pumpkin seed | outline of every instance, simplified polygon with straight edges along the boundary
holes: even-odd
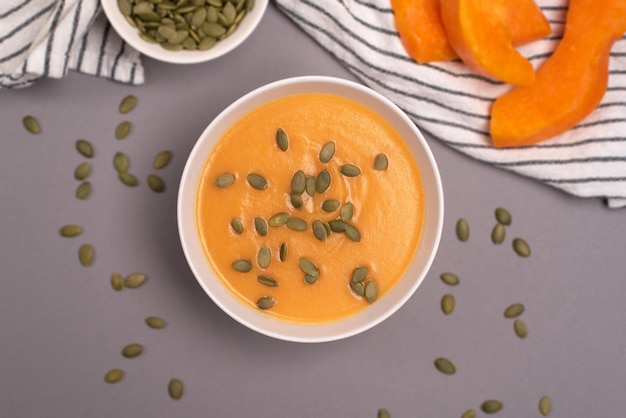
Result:
[[[444,374],[451,375],[456,373],[456,368],[454,364],[449,360],[445,358],[441,357],[436,359],[435,358],[434,364],[437,370]]]
[[[387,409],[383,408],[382,408],[378,410],[377,418],[391,418],[390,414]]]
[[[304,203],[302,198],[300,195],[293,193],[291,194],[290,195],[290,199],[291,203],[294,208],[298,209],[302,208],[302,207]]]
[[[348,224],[342,220],[332,220],[328,223],[332,232],[337,232],[341,233],[342,232],[346,232]]]
[[[126,346],[122,349],[122,355],[127,358],[133,358],[138,356],[143,353],[144,348],[141,344],[137,343],[133,343]]]
[[[104,379],[106,383],[116,383],[120,381],[123,377],[124,375],[124,371],[120,369],[110,369],[105,375]]]
[[[129,162],[128,158],[124,153],[120,152],[116,152],[114,156],[113,163],[115,169],[118,173],[122,173],[127,171],[129,167]]]
[[[267,276],[258,276],[257,279],[260,283],[265,284],[265,285],[275,287],[279,285],[279,282],[272,278]]]
[[[453,273],[444,273],[440,275],[441,280],[446,284],[450,286],[455,286],[459,284],[460,282],[458,276]]]
[[[340,206],[340,202],[338,200],[334,199],[331,199],[324,201],[322,205],[322,210],[329,212],[335,211]]]
[[[299,231],[303,231],[307,229],[307,223],[305,220],[298,218],[289,218],[286,223],[287,227],[294,230]]]
[[[258,308],[264,310],[268,309],[274,306],[276,302],[274,298],[265,296],[267,297],[261,297],[256,303]]]
[[[202,31],[208,36],[214,38],[218,38],[223,35],[225,34],[226,30],[223,26],[218,23],[209,22],[205,22],[202,26]]]
[[[314,176],[307,176],[306,181],[305,190],[307,194],[311,197],[315,196],[316,190],[316,184],[317,182]]]
[[[147,279],[147,275],[143,273],[138,272],[128,275],[124,280],[124,286],[127,288],[137,288],[141,286],[145,283]]]
[[[365,296],[366,300],[370,303],[372,303],[376,301],[378,295],[378,291],[377,282],[373,280],[369,280],[365,285]]]
[[[289,141],[287,133],[281,128],[280,127],[277,131],[276,136],[276,142],[278,146],[282,151],[286,151],[289,147]]]
[[[514,330],[516,334],[519,338],[524,339],[526,338],[528,333],[527,328],[525,322],[520,319],[516,319],[514,322]]]
[[[351,282],[361,282],[366,279],[369,273],[369,269],[368,268],[364,266],[360,266],[360,267],[355,268],[352,273]]]
[[[286,259],[288,252],[288,246],[285,242],[281,244],[279,252],[279,258],[281,262],[284,262]]]
[[[330,235],[332,231],[328,222],[324,222],[323,225],[326,231],[326,234],[327,236]]]
[[[487,400],[481,404],[481,409],[484,413],[488,414],[492,414],[497,412],[501,410],[503,408],[503,404],[500,401],[496,400]]]
[[[317,266],[317,265],[307,258],[303,257],[299,257],[299,265],[303,272],[308,275],[311,276],[315,277],[319,277],[319,270]]]
[[[539,403],[539,409],[540,413],[544,416],[548,416],[550,413],[552,408],[551,399],[551,398],[547,396],[543,396],[540,400]]]
[[[492,242],[497,245],[498,245],[504,242],[505,238],[505,228],[503,224],[499,223],[494,226],[491,236]]]
[[[133,95],[126,95],[128,96],[124,97],[120,103],[119,108],[119,112],[123,114],[124,114],[128,113],[134,109],[137,103],[137,98]],[[127,13],[123,13],[126,15],[130,15],[130,13],[126,14]]]
[[[460,241],[464,242],[468,241],[469,237],[469,225],[466,219],[462,218],[461,218],[457,221],[456,226],[456,233],[457,237]]]
[[[472,409],[470,409],[463,413],[464,414],[460,417],[463,418],[476,418],[476,412]]]
[[[184,392],[184,388],[183,384],[181,380],[176,378],[172,378],[174,379],[171,379],[168,385],[168,392],[170,397],[175,400],[178,400],[182,398]]]
[[[128,135],[130,133],[131,127],[131,122],[127,121],[124,121],[119,124],[118,125],[115,132],[115,137],[119,140],[125,139]]]
[[[340,167],[340,171],[344,176],[349,177],[355,177],[361,174],[361,172],[360,168],[354,165],[350,164],[345,164]]]
[[[262,190],[266,189],[268,185],[267,181],[264,177],[260,175],[255,173],[252,173],[247,176],[247,180],[250,185],[254,188],[258,190]]]
[[[263,219],[259,217],[255,217],[254,220],[255,229],[257,233],[261,236],[266,236],[267,234],[267,224],[264,219]]]
[[[76,197],[79,199],[84,200],[88,198],[91,192],[91,183],[88,181],[83,181],[77,188],[76,193]]]
[[[285,224],[289,218],[289,214],[285,212],[281,212],[272,216],[268,221],[268,223],[270,227],[279,227],[285,225]]]
[[[112,288],[116,291],[120,291],[123,289],[124,285],[124,280],[121,274],[117,272],[113,272],[111,276],[111,284]]]
[[[242,223],[240,219],[236,217],[234,217],[231,221],[230,225],[234,232],[238,234],[242,234],[244,228]]]
[[[383,153],[377,154],[374,160],[374,168],[377,170],[386,170],[388,167],[388,160],[387,156]]]
[[[322,163],[327,163],[333,158],[335,151],[335,143],[333,142],[328,142],[322,147],[319,154],[319,158]]]
[[[147,182],[152,191],[156,193],[160,193],[164,192],[165,188],[165,185],[162,179],[158,176],[154,174],[149,174],[147,178]]]
[[[82,226],[74,224],[69,224],[62,227],[61,227],[59,232],[61,236],[69,238],[78,236],[78,235],[82,234],[83,230]]]
[[[504,317],[507,318],[515,318],[519,316],[524,312],[525,308],[523,304],[519,303],[515,303],[506,308],[504,312]]]
[[[78,165],[75,170],[74,175],[75,179],[81,181],[85,179],[89,176],[91,171],[91,167],[90,163],[86,162],[83,162]]]
[[[319,276],[314,276],[306,274],[305,273],[304,279],[305,283],[310,284],[314,284],[319,278]]]
[[[510,212],[506,209],[501,207],[497,207],[495,211],[495,216],[498,222],[499,223],[504,225],[507,226],[511,225],[512,221],[512,218]]]
[[[165,327],[166,323],[162,318],[154,316],[150,316],[150,317],[145,318],[145,322],[150,328],[157,329],[161,329]]]
[[[348,222],[352,219],[354,211],[354,206],[351,202],[347,202],[342,208],[340,216],[341,220]]]
[[[206,18],[207,12],[205,8],[198,8],[194,13],[191,19],[191,27],[195,28],[199,28],[204,22]]]
[[[267,268],[269,265],[271,261],[271,252],[268,246],[266,245],[265,245],[259,249],[257,256],[257,262],[259,266],[263,269]]]
[[[445,315],[449,315],[454,311],[455,305],[455,299],[453,295],[451,294],[446,294],[442,297],[441,304],[441,308],[443,312]]]
[[[94,156],[94,152],[92,144],[88,141],[84,139],[80,139],[76,141],[76,148],[79,153],[83,156],[87,158],[91,158]]]
[[[158,170],[163,168],[167,166],[171,160],[172,158],[172,152],[167,150],[163,151],[162,151],[155,156],[153,163],[153,168]]]
[[[235,180],[235,175],[231,173],[224,173],[219,175],[215,178],[215,179],[213,183],[216,187],[221,188],[225,188],[233,184]]]
[[[521,257],[528,257],[531,255],[531,251],[529,246],[525,240],[521,238],[515,238],[513,241],[513,248],[516,253]]]
[[[351,240],[355,242],[360,242],[361,238],[361,235],[357,228],[352,225],[348,224],[346,224],[346,228],[345,233],[347,237]]]
[[[123,172],[118,174],[118,176],[121,182],[125,185],[129,187],[137,187],[139,183],[138,182],[137,178],[132,174],[128,172]]]
[[[81,264],[82,265],[86,267],[90,266],[92,264],[94,256],[94,249],[92,245],[88,244],[82,244],[79,249],[79,260]]]
[[[198,49],[203,51],[211,49],[216,43],[217,41],[216,39],[209,36],[207,36],[200,40],[198,44]]]
[[[306,185],[306,177],[305,173],[301,170],[299,170],[292,176],[291,183],[291,187],[292,193],[300,195],[304,192]]]
[[[41,130],[40,125],[38,121],[34,116],[28,115],[23,118],[23,125],[27,131],[31,133],[32,134],[39,134]]]
[[[232,268],[237,271],[243,273],[251,271],[252,265],[249,259],[241,259],[237,260],[231,264]]]
[[[322,222],[318,220],[314,220],[316,221],[313,221],[312,226],[313,233],[316,238],[321,241],[325,241],[328,235],[326,230]]]
[[[325,168],[318,176],[316,182],[316,191],[320,193],[322,193],[326,191],[329,187],[331,182],[331,178],[330,173]]]
[[[365,285],[361,282],[350,282],[350,287],[354,293],[360,296],[365,296]]]

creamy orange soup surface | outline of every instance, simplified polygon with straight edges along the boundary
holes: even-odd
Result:
[[[283,97],[260,106],[240,119],[219,139],[204,166],[197,192],[196,221],[200,239],[208,261],[223,284],[245,304],[280,319],[295,322],[320,323],[343,319],[364,309],[381,298],[399,281],[411,262],[422,235],[425,206],[420,174],[407,144],[390,123],[368,108],[354,101],[334,95],[309,93]],[[316,190],[311,197],[306,190],[292,198],[292,177],[300,170],[308,177],[318,178],[325,169],[330,176],[330,186],[322,192]],[[326,164],[320,160],[320,150],[329,142],[334,143],[334,154]],[[264,189],[254,188],[247,179],[250,174],[258,174],[268,183]],[[367,278],[351,286],[353,272],[358,267],[367,267]],[[307,276],[301,265],[304,258],[316,265],[318,273]],[[266,225],[274,215],[283,213],[267,226],[265,235],[255,227],[255,218],[261,218]],[[276,140],[278,130],[283,130],[288,138],[288,148],[283,151]],[[386,169],[375,169],[375,157],[383,153],[389,162]],[[232,174],[235,180],[227,186],[217,187],[215,179],[228,177],[223,174]],[[347,165],[358,167],[360,174],[348,177],[340,171]],[[232,225],[233,217],[240,220],[244,230],[239,234]],[[353,205],[353,215],[349,219],[347,210],[341,211],[348,202]],[[369,300],[360,294],[370,281]],[[312,230],[316,220],[325,225],[322,232],[318,223],[317,236]],[[306,228],[300,231],[288,225],[302,224],[306,221]],[[302,220],[282,224],[286,218]],[[281,246],[287,250],[282,261]],[[342,232],[349,225],[352,233]],[[250,271],[244,271],[249,260]],[[336,226],[329,233],[329,224]],[[268,249],[270,258],[266,267]]]

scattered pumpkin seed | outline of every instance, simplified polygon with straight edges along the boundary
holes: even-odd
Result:
[[[369,269],[365,266],[361,266],[354,269],[351,278],[351,282],[363,282],[367,277],[369,273]]]
[[[516,319],[514,322],[514,329],[516,334],[520,339],[524,339],[527,337],[528,331],[527,332],[527,327],[524,321],[520,319]]]
[[[441,280],[446,284],[450,286],[455,286],[459,284],[460,282],[458,276],[453,273],[451,273],[447,272],[440,275]]]
[[[59,232],[61,236],[69,238],[78,236],[78,235],[82,234],[83,230],[82,226],[74,224],[69,224],[62,227],[61,227]]]
[[[110,370],[105,374],[105,378],[104,379],[106,383],[116,383],[120,381],[123,377],[124,375],[124,371],[120,369],[115,368]]]
[[[505,228],[503,224],[499,223],[497,223],[494,227],[492,231],[491,238],[493,243],[497,245],[501,244],[504,242],[506,233],[505,232]]]
[[[184,388],[183,384],[181,380],[177,378],[172,378],[174,379],[171,379],[168,385],[168,392],[170,397],[175,400],[178,400],[182,398],[184,392]]]
[[[330,173],[325,168],[318,176],[316,182],[316,191],[320,193],[322,193],[326,191],[329,187],[331,182],[331,178]]]
[[[94,152],[92,144],[88,141],[84,139],[80,139],[76,141],[76,148],[79,153],[83,156],[87,158],[91,158],[94,156]]]
[[[221,188],[225,188],[233,184],[235,180],[235,175],[231,173],[224,173],[219,175],[215,178],[215,179],[213,183],[216,187]]]
[[[507,318],[515,318],[519,316],[524,312],[525,308],[523,304],[519,303],[515,303],[508,306],[504,312],[504,317]]]
[[[276,136],[276,142],[278,146],[282,151],[286,151],[289,147],[289,141],[287,133],[281,128],[280,127],[277,131]]]
[[[242,234],[244,229],[243,225],[240,219],[236,217],[234,217],[231,221],[230,225],[234,232],[238,234]]]
[[[232,268],[237,271],[243,273],[251,271],[252,265],[249,259],[241,259],[237,260],[231,264]]]
[[[276,302],[274,298],[266,296],[267,297],[261,297],[257,302],[257,307],[263,310],[269,309],[270,308],[274,306]]]
[[[307,194],[311,197],[315,196],[316,190],[316,184],[317,182],[314,176],[307,176],[306,179],[305,190]]]
[[[163,168],[167,166],[171,160],[172,158],[172,152],[167,150],[163,151],[162,151],[155,156],[153,163],[153,168],[158,170]]]
[[[342,208],[340,216],[341,220],[348,222],[352,219],[354,211],[354,206],[351,202],[347,202]]]
[[[366,300],[370,303],[372,303],[376,301],[378,295],[378,291],[377,282],[373,280],[369,280],[365,285],[365,296]]]
[[[441,300],[441,308],[443,312],[445,315],[449,315],[454,311],[455,305],[455,299],[453,295],[451,294],[444,294],[444,295]]]
[[[322,210],[323,210],[327,212],[332,212],[338,209],[340,205],[339,201],[335,199],[328,199],[330,200],[325,200],[322,205]]]
[[[499,223],[504,225],[507,226],[511,225],[512,222],[512,218],[510,212],[504,208],[500,207],[498,207],[495,211],[495,216],[498,222]]]
[[[144,348],[141,344],[137,343],[133,343],[126,346],[122,349],[122,355],[127,358],[133,358],[138,356],[143,353]]]
[[[320,162],[321,162],[325,164],[329,162],[333,157],[335,152],[335,143],[331,141],[332,142],[327,142],[321,149],[319,155]]]
[[[84,200],[88,198],[91,192],[91,183],[88,181],[83,181],[77,188],[76,193],[76,197],[79,199]]]
[[[128,96],[124,97],[120,103],[119,108],[119,113],[124,114],[128,113],[133,110],[137,103],[137,98],[133,95],[126,95]],[[123,14],[128,15],[130,15],[130,11],[129,9],[127,14],[123,12]],[[124,1],[127,3],[131,3],[127,1],[129,0],[121,0],[119,1]],[[130,8],[130,5],[127,7]],[[120,9],[122,8],[120,5]]]
[[[164,192],[165,188],[165,185],[163,180],[158,176],[154,174],[149,174],[147,178],[147,182],[152,191],[156,193],[160,193]]]
[[[279,285],[279,282],[272,278],[267,276],[258,276],[257,279],[260,283],[265,284],[265,285],[275,287]]]
[[[31,115],[28,115],[23,118],[23,125],[27,131],[31,133],[32,134],[39,134],[41,130],[40,125],[38,121],[35,117]]]
[[[135,273],[129,274],[124,280],[124,286],[127,288],[137,288],[141,286],[145,283],[147,279],[147,275],[143,273],[137,272]]]
[[[162,318],[154,316],[150,316],[150,317],[145,318],[145,322],[150,328],[157,329],[161,329],[165,327],[166,323]]]
[[[316,264],[307,258],[305,257],[300,257],[299,260],[299,265],[303,272],[308,275],[311,276],[315,277],[319,277],[319,269]]]
[[[257,256],[257,262],[259,266],[263,269],[267,268],[269,265],[271,261],[271,252],[268,246],[264,244],[259,250]]]
[[[115,133],[115,137],[119,140],[125,139],[128,135],[130,133],[131,127],[131,122],[129,121],[122,121],[116,128]]]
[[[289,214],[285,212],[281,212],[272,216],[268,221],[268,225],[271,227],[279,227],[285,225],[287,221],[289,218]]]
[[[365,285],[361,282],[350,282],[350,287],[354,293],[362,297],[365,296]]]
[[[306,185],[306,177],[305,173],[301,170],[299,170],[292,176],[291,183],[291,187],[292,193],[300,195],[304,192]]]
[[[449,360],[445,358],[441,357],[436,359],[435,358],[434,364],[437,370],[444,374],[451,375],[456,373],[456,368],[454,364]]]
[[[267,180],[262,176],[258,174],[254,173],[252,173],[247,176],[247,180],[250,185],[254,188],[258,190],[263,190],[267,188],[268,186]]]
[[[121,274],[117,272],[113,272],[111,276],[111,284],[112,288],[116,291],[121,291],[124,287],[124,280]]]
[[[344,176],[349,177],[355,177],[361,174],[361,172],[360,168],[354,165],[350,164],[345,164],[340,167],[340,171]]]
[[[92,264],[94,256],[94,249],[92,245],[88,244],[82,244],[79,249],[79,260],[81,264],[82,265],[86,267],[90,266]]]
[[[540,399],[539,404],[539,409],[540,413],[544,416],[548,416],[550,413],[552,408],[551,399],[549,396],[544,396]]]
[[[342,220],[332,220],[328,223],[332,232],[337,232],[341,233],[342,232],[346,232],[348,224]]]
[[[302,208],[302,207],[304,203],[302,197],[298,194],[293,193],[291,194],[290,195],[290,199],[291,203],[294,208],[298,209]]]
[[[254,220],[254,224],[256,232],[261,236],[266,236],[268,231],[267,228],[267,224],[265,220],[260,217],[255,217]]]
[[[476,418],[476,412],[472,409],[470,409],[463,413],[464,414],[460,417],[463,418]]]
[[[81,181],[85,179],[90,175],[91,169],[91,164],[87,162],[81,162],[76,168],[74,174],[75,179]]]
[[[279,258],[281,262],[284,262],[286,259],[288,252],[288,247],[287,243],[283,242],[280,247],[279,254]]]
[[[116,152],[113,159],[113,164],[115,169],[118,173],[122,173],[127,171],[129,167],[129,162],[128,158],[124,153],[120,152]]]
[[[361,238],[361,234],[355,226],[348,224],[346,224],[346,228],[345,233],[347,237],[351,240],[355,242],[360,242]]]
[[[321,221],[317,220],[314,220],[312,224],[312,230],[314,235],[317,239],[321,241],[325,241],[327,238],[328,234],[324,225]]]
[[[382,408],[378,410],[377,418],[391,418],[390,414],[388,410],[384,408]]]
[[[287,220],[286,224],[288,228],[298,231],[303,231],[307,229],[307,223],[305,220],[298,218],[292,217]]]
[[[529,246],[525,240],[521,238],[515,238],[513,241],[513,248],[516,253],[517,254],[521,257],[528,257],[531,255],[531,251]]]
[[[128,172],[123,172],[118,174],[118,176],[121,182],[125,185],[129,187],[137,187],[139,183],[137,177],[132,174]]]
[[[383,153],[377,154],[374,160],[374,168],[377,170],[386,170],[388,167],[388,160],[387,156]]]
[[[496,400],[487,400],[481,404],[481,409],[484,413],[488,414],[492,414],[497,412],[501,410],[503,408],[503,404],[500,401]]]
[[[461,218],[457,221],[456,226],[456,233],[457,237],[460,241],[464,242],[468,241],[469,237],[469,225],[466,219],[462,218]]]

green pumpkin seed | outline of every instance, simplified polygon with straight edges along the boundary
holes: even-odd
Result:
[[[79,260],[82,266],[88,267],[92,264],[94,256],[94,249],[92,245],[88,244],[82,244],[79,249]]]
[[[234,217],[231,221],[230,226],[231,224],[231,227],[236,234],[242,234],[244,229],[243,225],[240,219],[236,217]]]
[[[124,375],[124,371],[120,369],[111,369],[105,374],[105,378],[104,379],[106,383],[116,383],[120,381],[123,377]]]
[[[319,270],[317,266],[317,265],[307,258],[303,257],[302,257],[300,258],[299,259],[299,265],[303,272],[308,275],[311,276],[315,277],[319,277]]]
[[[308,225],[307,224],[305,220],[298,218],[289,218],[286,223],[287,227],[294,230],[298,231],[302,231],[306,230]]]
[[[145,318],[145,322],[150,328],[157,329],[161,329],[165,327],[166,323],[162,318],[154,316],[150,316],[150,317]]]
[[[87,158],[91,158],[94,156],[94,152],[92,144],[88,141],[84,139],[80,139],[76,141],[76,148],[79,153],[83,156]]]
[[[345,164],[340,167],[340,171],[344,176],[349,177],[355,177],[361,174],[361,172],[360,168],[354,165],[350,164]]]
[[[174,400],[178,400],[182,398],[184,392],[184,388],[183,384],[181,380],[176,378],[172,378],[174,379],[171,379],[168,385],[168,393],[170,397]]]
[[[208,36],[207,36],[200,40],[198,44],[198,49],[203,51],[211,49],[216,43],[217,42],[215,38]]]
[[[291,183],[291,187],[292,193],[300,195],[304,192],[306,185],[306,177],[305,173],[301,170],[299,170],[292,176]]]
[[[38,121],[34,116],[28,115],[23,118],[23,125],[27,131],[31,133],[32,134],[39,134],[41,130],[40,125]]]
[[[84,200],[88,198],[91,192],[91,183],[88,181],[83,181],[77,188],[76,193],[76,197],[79,199]]]
[[[476,412],[472,409],[470,409],[463,413],[464,414],[460,417],[463,418],[476,418]]]
[[[390,414],[387,409],[382,408],[378,410],[377,418],[391,418]]]
[[[324,145],[319,154],[319,158],[321,162],[325,164],[329,162],[333,157],[335,152],[335,143],[333,142],[329,142],[325,144]]]
[[[250,261],[251,260],[243,259],[239,259],[241,260],[237,260],[231,264],[232,268],[237,271],[243,273],[251,271],[252,265]]]
[[[287,133],[281,128],[279,128],[276,133],[276,142],[278,146],[282,151],[286,151],[289,147],[289,141]]]
[[[341,220],[348,222],[352,219],[354,211],[354,206],[351,202],[347,202],[342,208],[340,216]]]
[[[324,201],[322,205],[322,210],[323,210],[327,212],[331,212],[337,210],[340,205],[339,201],[335,199],[330,199],[325,201]]]
[[[517,255],[521,257],[528,257],[531,255],[531,251],[529,246],[525,240],[521,238],[515,238],[513,241],[513,248]]]
[[[367,277],[369,273],[369,269],[365,266],[361,266],[354,269],[351,278],[351,282],[360,282],[364,281]]]
[[[316,191],[320,193],[322,193],[326,191],[329,187],[331,182],[331,178],[330,173],[325,168],[318,176],[316,182]]]
[[[113,163],[115,169],[118,173],[122,173],[127,171],[129,167],[129,162],[128,158],[124,153],[120,152],[116,152],[114,156]]]
[[[219,175],[215,178],[215,179],[213,183],[216,187],[221,188],[225,188],[233,184],[235,180],[235,175],[231,173],[224,173]]]
[[[341,220],[332,220],[328,223],[332,232],[336,232],[340,233],[342,232],[346,232],[348,224],[345,222]]]
[[[147,279],[147,275],[143,273],[138,272],[128,275],[124,280],[124,285],[126,288],[130,288],[132,289],[137,288],[141,286],[145,283]]]
[[[466,219],[462,218],[461,218],[457,221],[456,226],[456,233],[457,237],[460,241],[464,242],[468,241],[469,237],[469,225]]]
[[[261,236],[266,236],[268,231],[267,230],[267,224],[264,219],[263,219],[259,217],[255,217],[254,220],[254,224],[256,232]]]
[[[317,282],[319,278],[319,276],[316,276],[305,274],[304,279],[305,283],[309,284],[313,284]]]
[[[313,221],[312,226],[313,233],[316,238],[321,241],[325,241],[327,238],[327,232],[322,222],[318,220],[314,220],[316,221]]]
[[[116,291],[121,291],[124,287],[124,280],[121,274],[117,272],[113,272],[111,276],[111,284],[112,288]]]
[[[551,398],[547,396],[543,396],[540,400],[539,403],[539,409],[540,413],[544,416],[548,416],[550,413],[552,408],[551,399]]]
[[[284,262],[286,259],[288,252],[288,247],[287,243],[282,243],[280,247],[279,254],[279,258],[281,262]]]
[[[495,216],[498,222],[499,223],[504,225],[507,226],[511,225],[512,222],[512,218],[510,212],[504,208],[500,207],[498,207],[495,211]]]
[[[348,224],[347,223],[345,233],[347,237],[351,240],[355,242],[360,242],[361,238],[361,235],[357,228],[352,225]]]
[[[298,194],[296,194],[292,193],[291,195],[290,193],[290,201],[292,205],[295,209],[301,209],[304,204],[302,197]]]
[[[370,303],[372,303],[376,301],[378,295],[378,291],[377,282],[373,280],[369,280],[365,285],[365,296],[366,300]]]
[[[258,174],[254,173],[252,173],[247,176],[247,180],[250,185],[254,188],[258,190],[263,190],[267,188],[268,186],[267,180],[262,176]]]
[[[153,168],[158,170],[163,168],[167,166],[171,160],[172,158],[172,152],[167,150],[166,150],[157,154],[154,159],[153,164]]]
[[[315,196],[316,190],[316,184],[317,182],[314,176],[307,176],[306,180],[305,189],[306,193],[311,197]]]
[[[158,35],[168,40],[176,39],[177,35],[177,31],[175,27],[165,25],[161,25],[158,29],[157,31]]]
[[[454,364],[449,360],[445,358],[441,357],[442,358],[437,358],[434,362],[434,364],[437,370],[444,374],[451,375],[456,373],[456,368]]]
[[[86,162],[83,162],[78,165],[75,170],[74,175],[75,179],[81,181],[85,179],[89,176],[91,171],[91,167],[90,163]]]
[[[198,8],[194,13],[191,19],[191,27],[194,28],[199,28],[204,22],[206,18],[207,13],[206,9],[202,8]]]
[[[69,224],[62,227],[61,227],[59,232],[62,237],[66,237],[69,238],[78,236],[82,234],[83,230],[82,226],[74,224]]]
[[[443,312],[445,315],[449,315],[454,311],[455,305],[455,299],[453,295],[451,294],[446,294],[442,297],[441,302],[441,308]]]
[[[386,170],[388,167],[388,160],[387,156],[383,153],[377,154],[374,160],[374,168],[377,170]]]
[[[503,224],[499,223],[494,226],[494,227],[492,231],[491,238],[493,243],[497,245],[501,244],[504,242],[505,238],[505,228]]]
[[[263,269],[267,268],[269,265],[271,261],[271,252],[268,246],[266,245],[265,245],[259,249],[257,256],[257,262],[259,266]]]
[[[123,114],[124,114],[128,113],[134,109],[137,103],[137,98],[133,95],[126,95],[128,96],[124,97],[120,103],[119,108],[119,112]]]
[[[256,303],[258,308],[264,310],[268,309],[274,306],[276,302],[274,298],[265,296],[267,297],[261,297]]]
[[[503,408],[503,404],[500,401],[496,400],[487,400],[481,404],[481,409],[484,413],[488,414],[492,414],[497,412],[501,410]]]
[[[362,297],[365,296],[365,285],[361,282],[351,282],[349,283],[350,287],[354,293]]]
[[[258,276],[257,279],[260,283],[265,284],[265,285],[275,287],[279,285],[279,282],[272,278],[267,276]]]
[[[272,216],[268,221],[268,223],[270,227],[279,227],[285,225],[285,224],[289,218],[289,214],[285,212],[281,212]]]
[[[524,339],[526,338],[528,333],[526,323],[520,319],[516,319],[514,322],[514,330],[516,334],[519,338]]]
[[[226,30],[223,26],[218,23],[206,22],[202,25],[202,30],[206,35],[214,38],[218,38],[223,35],[225,34]]]
[[[446,284],[450,286],[455,286],[459,284],[460,282],[458,276],[453,273],[444,273],[440,275],[440,279]]]
[[[121,182],[125,185],[129,187],[137,187],[139,183],[138,182],[137,178],[132,174],[128,172],[123,172],[118,174],[118,176]]]
[[[118,125],[115,132],[115,137],[119,140],[125,139],[128,135],[130,133],[131,127],[131,122],[127,121],[124,121],[119,124]]]
[[[155,192],[156,193],[161,193],[165,191],[165,185],[163,180],[158,176],[154,174],[149,174],[147,177],[147,182],[151,190]]]
[[[327,236],[331,234],[332,231],[328,222],[324,222],[326,223],[323,223],[323,225],[326,231],[326,234]]]
[[[508,306],[504,312],[504,317],[507,318],[515,318],[519,316],[524,312],[525,308],[523,304],[519,303],[515,303]]]
[[[143,353],[144,348],[141,344],[137,343],[133,343],[126,346],[122,349],[122,355],[127,358],[133,358],[138,356]]]
[[[175,44],[167,43],[166,44],[165,42],[160,44],[161,47],[169,51],[179,51],[183,50],[183,45],[180,43]],[[156,42],[157,41],[153,42],[156,43]]]
[[[124,16],[130,16],[132,12],[132,8],[131,1],[129,0],[118,0],[117,3],[120,10]]]

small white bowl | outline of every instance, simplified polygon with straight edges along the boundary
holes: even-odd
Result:
[[[191,269],[199,283],[214,302],[231,317],[251,329],[268,336],[294,342],[323,342],[341,339],[360,333],[373,327],[394,313],[411,297],[423,280],[431,265],[439,244],[443,221],[443,195],[440,177],[435,160],[424,138],[413,122],[397,107],[387,99],[365,86],[344,79],[316,76],[292,78],[270,83],[247,94],[233,103],[212,121],[202,134],[191,152],[182,175],[177,202],[177,219],[182,247]],[[390,122],[407,141],[422,176],[426,208],[424,229],[420,243],[413,260],[402,279],[387,293],[365,309],[354,315],[338,321],[318,324],[301,324],[279,320],[262,311],[246,306],[231,293],[216,276],[209,263],[201,245],[195,219],[196,195],[204,164],[215,144],[229,128],[243,116],[254,109],[270,101],[286,96],[301,93],[324,93],[338,95],[358,102],[370,108]]]
[[[190,51],[186,50],[176,51],[169,51],[157,44],[150,43],[140,38],[138,29],[130,25],[118,7],[117,0],[101,0],[102,7],[109,21],[120,37],[139,52],[155,59],[166,62],[180,64],[190,64],[208,61],[219,57],[231,51],[245,41],[258,25],[267,7],[269,0],[255,0],[253,7],[244,17],[231,35],[217,42],[211,49],[203,51],[197,50]]]

